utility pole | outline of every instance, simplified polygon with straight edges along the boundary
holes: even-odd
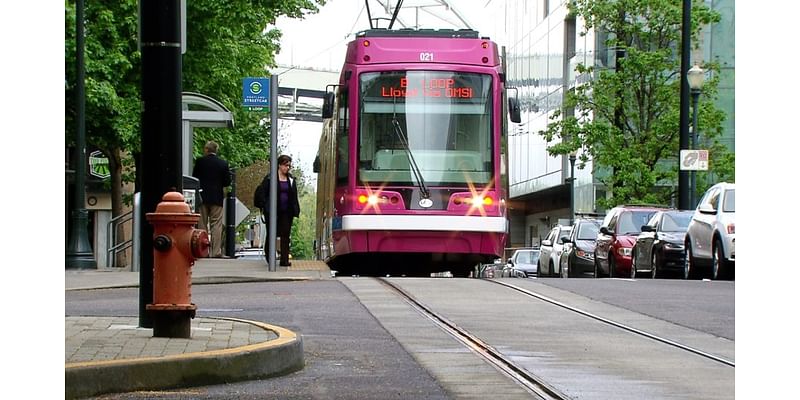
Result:
[[[679,150],[685,150],[689,149],[689,88],[687,74],[689,69],[691,36],[691,0],[683,0],[682,25],[680,87],[680,108],[679,127],[680,131]],[[678,208],[682,210],[691,209],[689,192],[690,178],[689,171],[680,169],[680,157],[678,157],[679,163],[679,175],[678,190],[679,194],[678,203]]]
[[[142,135],[140,172],[142,189],[139,221],[147,221],[146,214],[155,212],[157,206],[166,192],[172,191],[183,192],[181,139],[182,91],[181,29],[180,18],[181,0],[140,0],[142,85],[141,91],[143,106],[141,129]],[[153,318],[147,314],[146,305],[153,302],[153,226],[146,222],[141,225],[140,247],[141,251],[139,321],[140,327],[153,328]]]
[[[86,145],[85,140],[85,91],[84,42],[84,0],[76,0],[76,77],[77,129],[75,153],[74,200],[71,214],[70,233],[66,254],[66,269],[97,269],[91,245],[88,239],[88,212],[85,208]]]

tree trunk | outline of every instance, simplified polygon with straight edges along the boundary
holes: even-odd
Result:
[[[123,190],[122,173],[122,163],[121,150],[118,148],[114,148],[107,152],[109,159],[109,165],[111,176],[111,190],[112,218],[115,218],[125,212],[122,194]],[[116,245],[125,242],[127,236],[126,233],[125,224],[114,224],[113,229],[115,229],[115,241],[112,245]],[[128,251],[123,251],[118,253],[113,259],[115,260],[113,266],[123,268],[128,266],[127,255]]]

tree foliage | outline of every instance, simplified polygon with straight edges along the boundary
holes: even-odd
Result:
[[[199,92],[219,100],[234,113],[235,129],[196,129],[195,156],[199,156],[204,142],[213,139],[221,145],[220,153],[235,169],[268,158],[268,129],[259,122],[265,116],[246,112],[240,107],[242,78],[250,76],[265,76],[267,67],[274,65],[274,55],[279,49],[280,31],[271,26],[280,15],[299,18],[325,4],[325,0],[193,0],[187,2],[187,50],[183,57],[183,91]],[[130,157],[139,153],[141,136],[141,57],[138,47],[138,0],[99,0],[86,2],[84,7],[85,45],[86,146],[101,148],[109,158],[112,174],[118,179],[111,189],[118,199],[123,176],[122,164],[132,165]],[[76,114],[75,86],[76,22],[75,3],[65,1],[65,66],[66,78],[65,135],[68,146],[74,142]]]
[[[611,199],[598,199],[599,205],[609,207],[617,204],[635,202],[669,204],[674,196],[678,173],[677,157],[679,148],[680,78],[680,51],[682,15],[681,2],[666,0],[573,0],[569,4],[571,14],[583,20],[587,30],[592,29],[601,37],[607,37],[605,45],[616,52],[616,66],[605,69],[579,64],[577,73],[591,75],[593,79],[572,89],[565,98],[564,111],[555,111],[546,130],[539,132],[550,144],[547,150],[552,154],[567,154],[578,150],[581,169],[591,159],[595,168],[595,175],[610,191]],[[710,72],[710,78],[706,80],[700,100],[698,123],[702,142],[710,150],[714,172],[725,177],[733,173],[731,156],[717,140],[721,134],[724,115],[713,103],[717,96],[718,66],[711,61],[701,66]],[[708,8],[704,2],[695,0],[692,9],[692,35],[695,47],[701,27],[720,20],[718,13]]]

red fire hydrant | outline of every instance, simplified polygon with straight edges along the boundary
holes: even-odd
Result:
[[[192,212],[181,193],[168,191],[162,198],[162,202],[158,204],[154,213],[147,213],[146,218],[153,226],[154,233],[153,242],[153,304],[146,304],[146,309],[153,317],[153,337],[190,338],[191,334],[190,319],[194,318],[197,307],[191,301],[191,268],[196,258],[207,257],[209,246],[208,233],[204,230],[195,229],[194,225],[199,221],[200,215]]]

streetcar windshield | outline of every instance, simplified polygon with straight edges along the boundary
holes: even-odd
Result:
[[[382,185],[418,185],[413,173],[419,173],[427,186],[471,183],[484,185],[491,180],[493,167],[491,131],[491,76],[483,74],[436,71],[390,71],[360,74],[359,179],[363,184]],[[398,133],[403,134],[405,138],[398,138]]]

